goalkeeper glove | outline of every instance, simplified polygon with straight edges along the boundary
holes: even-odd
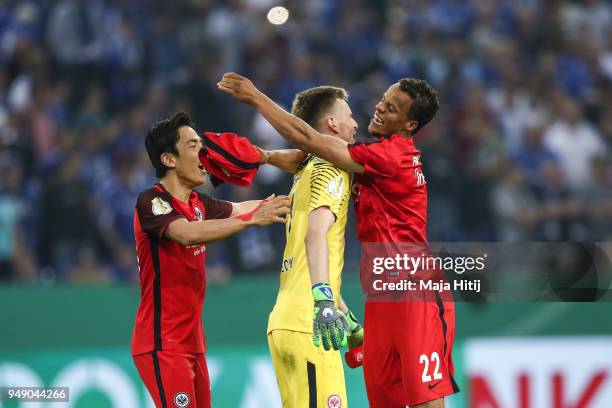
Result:
[[[352,349],[361,345],[362,345],[363,341],[364,330],[362,326],[358,321],[354,315],[350,310],[346,311],[345,316],[349,324],[350,330],[348,337],[348,345],[349,349]]]
[[[364,329],[350,310],[349,309],[345,315],[349,324],[351,330],[348,339],[348,344],[349,350],[345,354],[345,359],[349,368],[355,368],[362,365],[364,356],[363,349],[363,341]]]
[[[333,347],[335,351],[347,345],[347,336],[350,331],[350,326],[343,313],[338,310],[335,305],[332,289],[328,283],[320,283],[312,286],[312,292],[314,300],[313,333],[313,343],[318,348],[322,342],[325,350],[329,350]]]

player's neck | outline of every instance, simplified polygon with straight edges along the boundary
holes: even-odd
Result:
[[[169,175],[160,180],[160,184],[175,198],[183,202],[188,202],[192,189],[191,187],[181,183],[181,180],[171,175]]]

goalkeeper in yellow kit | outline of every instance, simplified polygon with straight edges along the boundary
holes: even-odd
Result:
[[[278,151],[262,151],[262,162],[272,164],[295,175],[290,195],[290,212],[287,217],[286,230],[287,240],[282,262],[279,293],[268,323],[268,341],[284,408],[317,407],[347,407],[343,367],[339,349],[347,344],[354,346],[362,343],[363,329],[340,297],[341,277],[344,262],[345,232],[351,181],[349,173],[315,156],[305,156],[300,150],[282,150]],[[347,102],[348,96],[345,89],[323,86],[306,90],[298,94],[293,103],[292,112],[319,131],[353,143],[357,126]]]

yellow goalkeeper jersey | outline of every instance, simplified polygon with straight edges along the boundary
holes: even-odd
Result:
[[[294,176],[292,188],[290,192],[290,203],[291,211],[287,217],[286,230],[286,243],[280,273],[280,287],[276,302],[268,320],[268,333],[274,330],[282,329],[308,333],[312,333],[313,317],[313,297],[311,291],[311,283],[306,254],[305,240],[308,224],[308,216],[314,210],[320,207],[327,207],[334,213],[336,220],[327,235],[328,244],[329,278],[336,301],[340,295],[341,275],[344,263],[345,231],[350,191],[350,178],[349,173],[317,157],[308,155]]]

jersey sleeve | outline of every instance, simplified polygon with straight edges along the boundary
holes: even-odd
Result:
[[[170,223],[176,219],[185,218],[182,214],[178,213],[172,206],[170,197],[162,192],[148,190],[141,193],[137,200],[136,209],[142,230],[147,234],[161,238],[165,238],[165,234]]]
[[[230,217],[233,210],[233,204],[228,201],[216,199],[207,195],[208,194],[198,193],[200,200],[204,203],[205,209],[205,220],[218,219],[222,219]]]
[[[342,207],[344,200],[348,199],[349,193],[350,179],[347,172],[338,168],[327,162],[319,162],[314,164],[311,176],[311,190],[309,206],[309,213],[320,207],[328,207],[337,218]]]
[[[377,139],[375,140],[369,140],[358,142],[348,146],[349,152],[352,159],[360,164],[364,167],[364,174],[373,176],[384,177],[392,177],[398,170],[400,164],[395,150],[390,148],[389,144]]]

